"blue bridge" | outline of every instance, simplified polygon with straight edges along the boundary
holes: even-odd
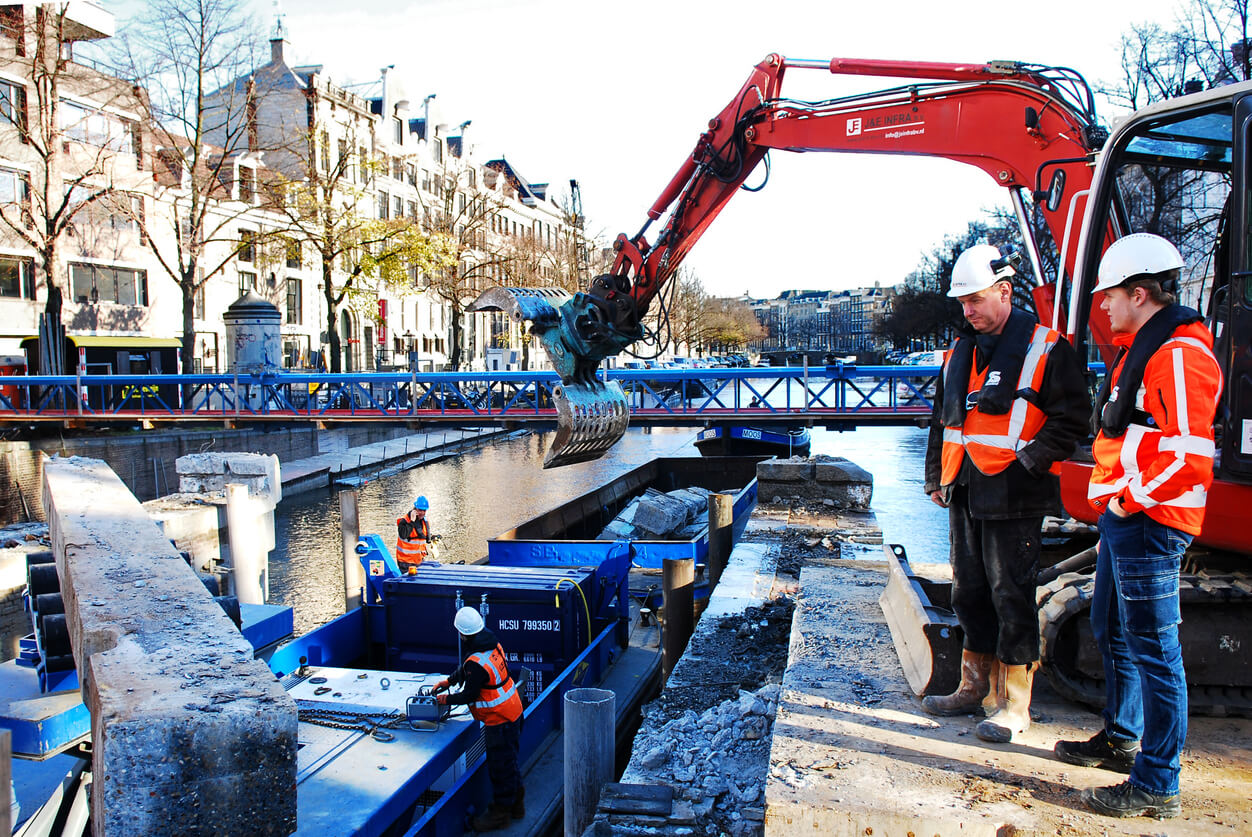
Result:
[[[56,422],[71,426],[111,422],[147,424],[194,421],[228,423],[312,421],[327,422],[441,422],[465,425],[556,422],[551,390],[560,382],[553,372],[311,374],[278,372],[269,374],[18,376],[0,377],[0,424]],[[603,374],[621,384],[629,400],[632,424],[699,425],[720,421],[803,424],[843,429],[870,424],[915,424],[929,417],[939,366],[833,366],[819,367],[611,370]]]

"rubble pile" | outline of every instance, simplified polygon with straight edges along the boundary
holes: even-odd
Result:
[[[596,539],[601,540],[640,539],[649,540],[688,540],[697,536],[706,525],[709,490],[698,486],[663,492],[650,488],[642,495],[631,501],[605,528]]]
[[[660,727],[640,733],[634,743],[635,756],[623,782],[664,783],[674,788],[676,798],[687,804],[678,807],[691,815],[688,834],[745,836],[763,833],[764,785],[768,768],[772,728],[782,686],[771,683],[753,692],[740,690],[737,696],[699,713],[690,709]]]

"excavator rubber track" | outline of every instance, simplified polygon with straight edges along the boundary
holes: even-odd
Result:
[[[1190,714],[1200,715],[1252,717],[1252,644],[1241,639],[1252,619],[1252,577],[1240,572],[1220,573],[1199,572],[1180,576],[1180,595],[1183,619],[1181,636],[1188,683]],[[1067,572],[1038,590],[1043,669],[1051,685],[1064,697],[1097,708],[1104,706],[1105,692],[1101,661],[1093,638],[1088,617],[1094,586],[1094,576]]]

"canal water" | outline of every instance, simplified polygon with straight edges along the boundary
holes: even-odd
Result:
[[[491,443],[462,455],[374,481],[360,489],[360,532],[381,534],[390,547],[394,543],[395,521],[420,493],[429,499],[432,532],[443,536],[441,560],[472,560],[487,554],[487,540],[539,513],[582,494],[657,456],[699,456],[692,443],[697,431],[693,428],[631,428],[623,439],[600,460],[546,471],[540,467],[552,434],[520,434]],[[906,544],[911,561],[947,561],[947,512],[931,503],[922,492],[926,430],[910,427],[865,427],[849,433],[814,429],[812,453],[846,457],[874,474],[873,506],[886,541]],[[280,503],[276,516],[276,546],[270,560],[271,602],[294,607],[296,633],[304,633],[343,612],[343,583],[339,508],[334,492],[310,492]]]

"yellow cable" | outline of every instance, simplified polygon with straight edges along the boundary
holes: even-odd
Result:
[[[554,588],[556,605],[559,609],[559,596],[560,584],[567,581],[579,594],[583,604],[587,622],[588,644],[590,646],[592,640],[591,631],[591,623],[588,605],[584,594],[579,585],[567,578],[563,578],[558,580]]]

